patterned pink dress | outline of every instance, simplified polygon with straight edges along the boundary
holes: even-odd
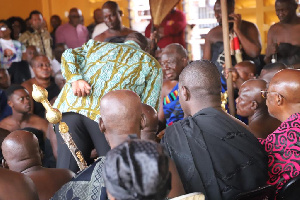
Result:
[[[289,117],[286,121],[282,123],[278,129],[277,129],[265,139],[260,139],[260,142],[265,146],[265,150],[268,154],[268,169],[269,179],[267,183],[271,185],[276,185],[277,189],[281,189],[284,184],[289,180],[299,175],[300,169],[300,113],[295,113]]]

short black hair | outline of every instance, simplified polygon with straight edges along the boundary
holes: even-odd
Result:
[[[107,1],[103,4],[102,9],[108,7],[113,8],[111,9],[115,9],[119,11],[120,11],[119,5],[114,1]]]
[[[6,89],[5,93],[8,99],[10,99],[11,95],[17,90],[23,89],[26,90],[23,86],[16,84],[11,85],[8,89]]]
[[[30,12],[29,19],[33,18],[32,17],[32,15],[36,14],[41,15],[43,16],[41,12],[37,10],[34,10]]]
[[[235,0],[227,0],[227,6],[230,7],[234,8],[235,6]],[[219,2],[222,0],[218,0],[215,2]]]
[[[220,96],[221,88],[221,80],[219,72],[215,64],[208,60],[200,60],[192,62],[190,64],[183,69],[179,77],[179,83],[181,86],[185,86],[190,90],[191,94],[200,99],[203,98],[204,94],[208,96]]]
[[[147,38],[142,34],[138,32],[133,32],[129,34],[128,35],[125,40],[124,42],[129,41],[127,40],[131,40],[137,43],[138,43],[138,44],[142,50],[145,50],[147,48],[148,44]]]

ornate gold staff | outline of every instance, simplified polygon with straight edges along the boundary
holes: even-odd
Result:
[[[37,102],[42,103],[46,111],[46,117],[49,122],[53,124],[59,123],[59,131],[64,141],[74,157],[81,171],[82,170],[88,167],[87,166],[86,161],[85,161],[81,151],[78,149],[71,136],[69,132],[69,128],[67,124],[65,122],[61,122],[62,116],[61,112],[57,109],[52,107],[49,102],[48,99],[48,94],[47,90],[34,84],[33,85],[33,90],[32,95],[33,99]]]

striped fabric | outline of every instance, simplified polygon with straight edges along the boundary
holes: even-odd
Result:
[[[162,84],[162,71],[159,63],[153,57],[141,50],[137,44],[132,41],[128,41],[122,44],[99,42],[90,40],[80,48],[69,49],[64,52],[62,58],[62,72],[67,81],[56,101],[54,107],[58,108],[61,112],[73,112],[81,114],[97,122],[100,116],[100,101],[103,96],[110,91],[114,90],[127,89],[133,91],[139,95],[142,102],[152,106],[158,110],[159,100]],[[73,95],[71,83],[82,78],[87,81],[92,87],[90,95],[85,97],[78,97]]]

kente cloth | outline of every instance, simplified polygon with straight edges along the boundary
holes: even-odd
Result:
[[[33,32],[27,31],[23,33],[22,34],[19,38],[19,41],[25,45],[27,48],[30,44],[31,45],[35,46],[38,52],[38,53],[43,54],[47,56],[51,59],[53,58],[52,55],[52,47],[51,49],[52,43],[52,39],[50,33],[46,30],[43,29],[40,34],[36,30]]]
[[[51,199],[54,200],[107,200],[107,196],[103,178],[104,168],[105,157],[100,157],[99,159],[89,166],[89,167],[82,171],[74,177],[67,183],[61,187],[61,189],[57,191]]]
[[[159,48],[164,48],[168,45],[174,43],[178,43],[182,45],[184,47],[186,46],[185,39],[185,29],[187,24],[185,15],[182,11],[176,10],[174,10],[169,13],[162,22],[160,26],[164,28],[164,37],[160,38],[157,44]],[[152,22],[150,22],[150,23],[146,28],[145,33],[146,38],[150,38]]]
[[[179,102],[178,87],[178,82],[173,89],[171,91],[165,98],[164,96],[163,106],[164,116],[166,120],[166,126],[170,126],[171,125],[175,122],[180,120],[183,119],[184,115],[183,111]]]
[[[296,113],[292,115],[277,128],[273,133],[268,135],[267,139],[261,139],[260,141],[263,145],[268,155],[268,168],[269,179],[267,183],[271,185],[276,185],[277,189],[281,189],[284,184],[289,180],[299,175],[300,167],[300,113]]]
[[[207,200],[232,200],[240,193],[252,190],[261,186],[265,185],[268,177],[267,170],[267,157],[265,152],[255,136],[244,127],[239,124],[231,117],[222,111],[210,107],[201,110],[191,117],[188,117],[175,123],[171,126],[167,127],[165,134],[161,142],[175,163],[186,193],[201,192],[205,195]]]
[[[139,95],[142,103],[148,104],[158,110],[159,104],[159,100],[162,84],[162,70],[160,65],[157,60],[147,53],[141,50],[138,44],[133,41],[127,41],[121,44],[101,42],[90,40],[80,48],[70,49],[66,50],[62,56],[62,73],[66,81],[66,83],[53,106],[63,112],[73,112],[78,113],[98,122],[100,117],[99,107],[101,98],[110,91],[114,90],[127,89],[132,91]],[[90,95],[83,97],[78,97],[73,94],[71,83],[80,79],[86,80],[91,85],[91,91]]]
[[[24,45],[22,45],[19,41],[15,40],[5,40],[0,38],[0,68],[4,68],[7,69],[11,66],[12,62],[20,62],[22,59],[22,53],[26,50]],[[7,49],[10,49],[8,50],[14,53],[10,56],[7,55]]]
[[[62,43],[66,44],[68,48],[75,48],[80,47],[89,40],[89,33],[87,28],[81,24],[79,24],[75,27],[69,23],[67,23],[58,27],[56,31],[55,32],[55,39],[56,44]]]
[[[288,43],[280,43],[278,47],[277,59],[279,59],[276,61],[281,62],[285,64],[288,65],[300,64],[300,46],[293,45]]]
[[[129,140],[112,149],[112,150],[107,153],[104,170],[104,178],[107,191],[114,197],[119,200],[163,200],[168,194],[171,188],[171,174],[169,171],[169,159],[166,153],[160,144],[152,141],[145,141],[137,139],[133,140]]]

